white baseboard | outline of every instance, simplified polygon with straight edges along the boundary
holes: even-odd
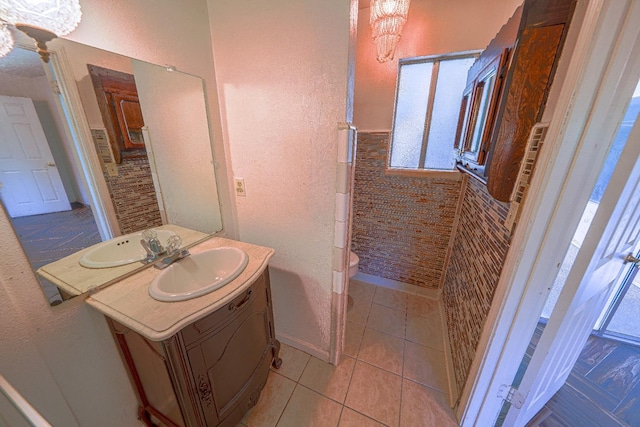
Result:
[[[329,362],[329,352],[318,348],[307,342],[294,337],[289,336],[285,334],[279,333],[276,330],[276,338],[282,343],[288,345],[313,356],[317,358],[326,362]]]
[[[351,279],[364,282],[378,286],[399,290],[409,293],[425,296],[434,299],[440,300],[441,290],[436,290],[417,286],[390,279],[380,277],[360,272],[355,275]]]

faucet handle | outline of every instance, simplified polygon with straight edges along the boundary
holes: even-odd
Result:
[[[171,254],[179,249],[182,242],[182,241],[181,237],[177,235],[172,235],[174,236],[170,236],[167,240],[167,253]]]
[[[142,237],[147,241],[149,241],[153,239],[157,239],[157,232],[153,229],[147,229],[142,232]]]

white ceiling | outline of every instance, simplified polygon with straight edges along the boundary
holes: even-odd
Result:
[[[15,48],[8,55],[0,59],[0,72],[16,75],[23,77],[31,77],[29,78],[44,76],[45,74],[42,61],[36,52],[20,48]]]

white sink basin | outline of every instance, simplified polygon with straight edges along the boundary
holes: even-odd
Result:
[[[138,232],[122,236],[102,242],[94,247],[82,256],[79,262],[83,267],[92,268],[106,268],[119,266],[132,263],[143,260],[147,257],[147,253],[140,243],[142,239],[142,232]],[[166,230],[155,230],[159,241],[166,246],[167,239],[176,233]]]
[[[248,255],[240,249],[232,247],[218,247],[188,256],[168,267],[153,280],[149,289],[150,297],[160,301],[182,301],[200,296],[220,288],[235,279],[245,268],[248,262]]]

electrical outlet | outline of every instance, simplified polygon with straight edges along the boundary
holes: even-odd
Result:
[[[243,178],[236,178],[234,179],[235,191],[237,196],[242,196],[242,197],[246,196],[246,190],[245,183]]]
[[[109,177],[115,177],[119,176],[119,173],[117,165],[113,163],[107,163],[106,166],[107,172]]]

